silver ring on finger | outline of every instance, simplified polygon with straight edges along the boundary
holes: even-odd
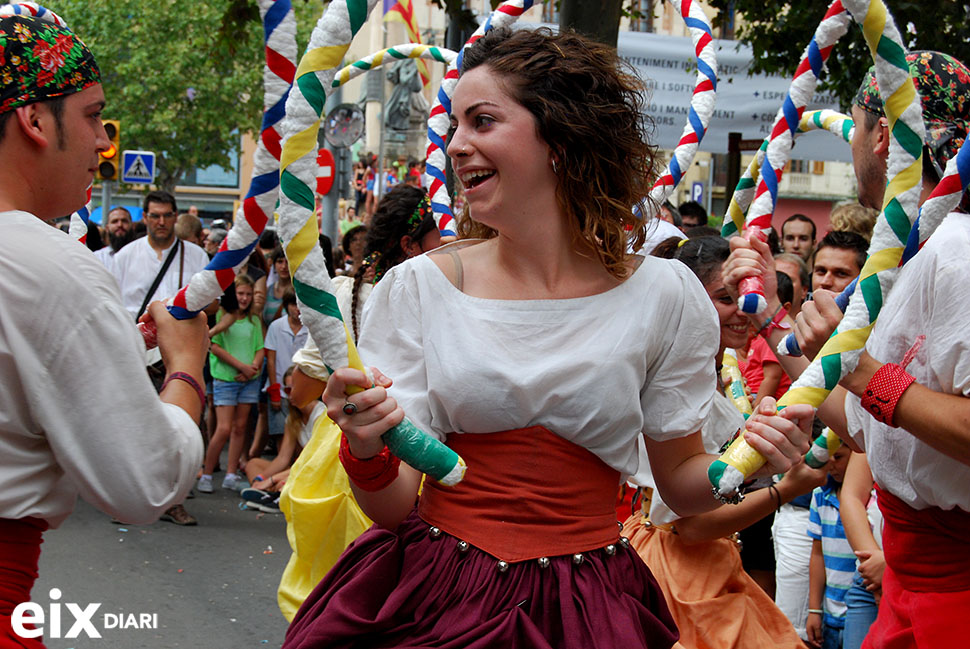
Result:
[[[358,406],[354,403],[347,400],[342,407],[344,414],[351,416],[358,412]]]

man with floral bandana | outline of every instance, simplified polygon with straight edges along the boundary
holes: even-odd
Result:
[[[877,501],[883,516],[883,551],[885,563],[881,584],[870,580],[869,590],[882,592],[878,615],[862,645],[864,649],[934,648],[964,646],[970,634],[970,555],[965,551],[970,534],[970,384],[970,338],[965,333],[970,292],[970,215],[961,207],[947,216],[920,252],[901,269],[893,289],[884,304],[856,371],[844,378],[818,411],[819,417],[833,429],[850,438],[866,453],[877,487]],[[941,52],[917,51],[906,56],[920,100],[926,133],[922,164],[922,204],[939,182],[947,163],[964,143],[970,127],[970,68]],[[880,210],[886,186],[890,134],[874,72],[871,68],[857,93],[852,111],[855,127],[852,149],[860,203]],[[812,357],[842,318],[831,294],[818,290],[803,308],[795,326],[803,341],[802,349]],[[769,268],[770,259],[756,243],[753,249],[736,238],[724,284],[732,286],[753,268]],[[797,366],[797,361],[782,361],[787,370]]]
[[[0,6],[0,277],[0,473],[5,479],[0,495],[0,646],[41,647],[40,640],[22,637],[24,628],[11,616],[15,605],[28,600],[37,569],[42,532],[63,522],[80,496],[108,514],[133,523],[148,523],[188,493],[201,460],[202,448],[197,426],[203,400],[193,386],[201,382],[203,355],[207,342],[205,319],[177,322],[159,302],[149,310],[157,325],[159,346],[173,379],[158,396],[143,369],[144,345],[123,305],[114,278],[81,243],[45,223],[82,208],[98,162],[98,153],[110,146],[100,118],[105,101],[97,65],[89,49],[56,16],[32,3]]]

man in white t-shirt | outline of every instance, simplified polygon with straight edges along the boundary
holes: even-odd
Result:
[[[177,210],[174,196],[164,191],[151,191],[144,198],[143,215],[148,235],[130,243],[115,255],[112,270],[121,291],[122,303],[136,321],[152,300],[162,300],[174,296],[182,286],[186,285],[194,274],[204,269],[209,261],[208,255],[197,245],[179,240],[175,233]],[[197,525],[197,520],[186,511],[180,502],[165,512],[161,518],[179,525]],[[149,362],[156,370],[153,375],[157,386],[162,374],[156,355],[149,354]],[[157,282],[157,288],[151,290]]]
[[[175,198],[167,192],[158,190],[148,193],[144,198],[143,217],[147,230],[147,236],[136,240],[126,246],[114,257],[113,272],[121,289],[123,303],[133,317],[137,317],[146,298],[163,300],[173,296],[188,282],[192,275],[204,269],[210,260],[204,250],[195,244],[180,241],[175,235],[175,226],[178,215]],[[148,292],[169,255],[174,255],[155,291],[149,297]]]
[[[36,575],[42,531],[62,524],[80,496],[108,514],[136,523],[149,523],[174,502],[180,502],[191,487],[203,453],[197,428],[205,393],[199,394],[207,335],[204,318],[176,322],[158,302],[148,310],[158,326],[158,343],[171,372],[160,395],[151,387],[142,362],[144,344],[121,300],[115,281],[85,246],[47,223],[84,206],[97,165],[98,153],[111,146],[100,118],[105,102],[98,66],[88,48],[71,31],[47,19],[26,15],[0,16],[0,277],[0,434],[0,472],[5,482],[0,494],[0,646],[40,646],[37,640],[25,639],[14,607],[27,600]],[[56,42],[59,56],[44,58],[35,53]],[[20,59],[14,75],[11,62]]]
[[[295,294],[288,289],[283,295],[281,305],[288,317],[275,319],[268,327],[264,345],[266,352],[269,385],[267,387],[270,405],[269,418],[269,435],[280,435],[284,432],[283,427],[289,406],[288,400],[281,392],[281,387],[284,383],[283,377],[293,362],[293,354],[303,347],[308,337],[308,331],[300,320],[300,313]]]

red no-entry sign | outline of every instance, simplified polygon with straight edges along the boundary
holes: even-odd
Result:
[[[335,174],[335,160],[331,152],[327,148],[322,148],[318,150],[317,161],[317,192],[321,195],[325,195],[329,192],[333,185]]]

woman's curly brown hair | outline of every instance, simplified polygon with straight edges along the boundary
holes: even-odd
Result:
[[[549,145],[558,162],[556,173],[559,179],[556,195],[579,245],[590,248],[610,273],[621,280],[629,273],[625,262],[629,241],[638,250],[645,238],[645,218],[632,209],[647,197],[656,175],[657,149],[648,143],[643,107],[645,87],[630,67],[617,57],[615,50],[571,32],[554,34],[547,28],[514,31],[505,28],[492,30],[464,52],[461,73],[485,64],[505,82],[511,96],[534,115],[538,135]],[[460,238],[492,238],[497,232],[473,220],[466,209],[457,225]],[[645,209],[640,212],[650,214],[657,210]]]

